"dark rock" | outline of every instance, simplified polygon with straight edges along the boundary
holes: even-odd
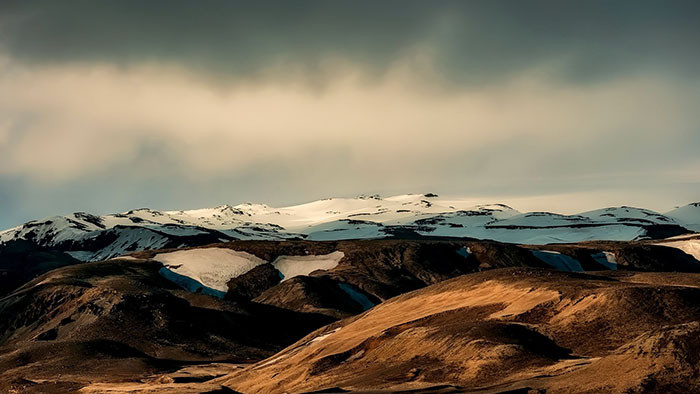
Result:
[[[231,279],[227,284],[229,289],[225,297],[226,299],[237,300],[251,300],[261,294],[266,290],[280,283],[281,279],[281,274],[275,267],[268,263],[256,267],[244,274]]]

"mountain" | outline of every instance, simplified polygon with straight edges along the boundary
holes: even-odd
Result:
[[[584,272],[557,273],[553,268],[569,271],[595,271],[595,281],[582,282],[565,291],[565,297],[584,297],[601,286],[600,281],[622,281],[636,287],[644,283],[651,289],[619,301],[622,306],[644,301],[639,307],[658,312],[693,295],[673,291],[692,292],[700,262],[681,248],[699,241],[700,236],[664,240],[630,241],[597,241],[551,245],[521,245],[475,240],[386,239],[376,240],[314,241],[300,240],[268,241],[247,240],[227,242],[192,248],[142,251],[100,262],[72,263],[40,275],[0,299],[0,391],[37,392],[70,392],[94,383],[94,392],[108,392],[104,386],[126,381],[138,387],[143,382],[174,385],[171,392],[203,392],[217,389],[217,384],[209,381],[243,368],[237,364],[249,364],[265,359],[321,327],[327,327],[310,341],[371,313],[383,313],[383,307],[413,291],[432,288],[455,278],[474,278],[461,284],[483,282],[484,293],[423,298],[416,302],[442,316],[439,302],[508,302],[508,292],[494,282],[512,280],[529,296],[536,296],[545,281],[550,280],[548,294],[581,278],[589,278]],[[534,341],[535,346],[548,341],[541,334],[509,326],[493,335],[506,335],[502,341]],[[430,330],[446,330],[471,316],[447,313]],[[475,341],[491,322],[476,323]],[[641,271],[677,271],[685,274],[647,275]],[[540,312],[547,316],[569,301],[563,301]],[[569,357],[569,353],[545,351],[544,357]],[[237,379],[242,392],[258,392]],[[416,337],[422,344],[443,339]],[[525,279],[532,276],[542,277],[530,285]],[[412,313],[408,307],[400,312],[409,318]],[[661,298],[649,298],[658,289]],[[670,308],[668,313],[687,312]],[[131,385],[124,392],[137,391]],[[276,365],[274,357],[265,362]],[[555,341],[560,348],[569,346]],[[617,292],[605,295],[613,299]],[[410,354],[412,346],[402,350]]]
[[[76,264],[81,262],[68,254],[58,251],[52,250],[38,246],[29,241],[23,240],[14,240],[4,243],[0,249],[0,297],[10,292],[39,275],[56,268]]]
[[[57,269],[38,277],[0,300],[0,392],[71,392],[91,382],[129,378],[140,378],[191,363],[222,361],[236,363],[257,361],[274,353],[311,331],[335,320],[322,314],[298,312],[260,303],[224,301],[207,295],[186,291],[159,274],[162,265],[156,262],[133,259],[115,260],[79,264]]]
[[[700,255],[696,253],[700,240],[700,235],[653,241],[622,242],[618,241],[591,241],[582,243],[547,245],[517,245],[488,241],[466,240],[398,240],[394,239],[334,241],[237,241],[174,251],[145,251],[132,254],[133,258],[162,263],[161,275],[187,290],[208,294],[221,298],[255,301],[283,306],[286,294],[296,292],[305,302],[303,311],[313,310],[321,314],[324,306],[307,303],[310,296],[321,288],[341,295],[318,297],[320,303],[328,299],[347,304],[376,304],[397,295],[464,274],[497,268],[514,267],[548,268],[573,272],[612,270],[641,271],[700,272]],[[335,317],[357,312],[357,308],[345,310],[336,308],[328,314]]]
[[[693,363],[698,309],[696,290],[700,285],[700,235],[689,232],[697,222],[697,203],[663,214],[639,208],[613,207],[571,215],[542,212],[519,212],[503,204],[475,205],[469,201],[427,194],[389,197],[364,196],[353,199],[329,199],[280,209],[254,203],[186,211],[135,210],[104,216],[80,213],[37,220],[0,233],[0,392],[154,392],[277,392],[341,387],[333,390],[415,389],[419,392],[508,391],[530,387],[567,391],[577,383],[595,391],[673,391],[675,382],[690,388],[687,376],[698,375]],[[636,372],[620,371],[620,381],[607,379],[606,368],[617,368],[617,361],[633,366]],[[639,326],[631,324],[637,314]]]
[[[697,361],[700,344],[697,339],[700,334],[700,274],[617,273],[577,274],[518,268],[510,268],[468,275],[446,281],[391,299],[360,315],[331,324],[308,335],[273,357],[210,381],[239,392],[249,393],[316,392],[410,392],[414,393],[519,392],[697,392],[700,388],[697,378],[700,368]]]
[[[40,247],[67,253],[81,261],[98,261],[140,250],[187,247],[236,240],[276,240],[293,239],[324,240],[439,237],[474,238],[524,244],[564,243],[591,240],[631,240],[664,238],[685,233],[698,228],[700,208],[693,204],[675,210],[666,215],[643,209],[628,207],[614,207],[572,215],[563,215],[546,212],[521,213],[503,204],[475,205],[472,200],[442,197],[429,193],[384,198],[374,195],[355,198],[333,198],[290,207],[275,208],[262,204],[223,205],[213,208],[182,211],[133,210],[123,213],[99,216],[82,212],[38,220],[0,232],[0,244],[16,240],[30,241]]]
[[[690,230],[697,232],[700,232],[700,202],[696,202],[680,207],[676,208],[666,213],[666,215]]]
[[[660,246],[671,247],[676,248],[691,256],[692,256],[696,259],[700,260],[700,235],[694,234],[696,235],[688,235],[673,237],[667,239],[659,240],[655,244]]]
[[[700,322],[700,274],[649,273],[610,271],[587,274],[524,268],[505,268],[465,275],[392,298],[359,315],[335,322],[316,330],[280,352],[264,360],[245,366],[217,363],[186,367],[174,372],[157,373],[138,381],[92,382],[80,390],[84,393],[220,392],[261,393],[497,393],[555,392],[570,393],[593,392],[623,393],[638,392],[698,392]]]

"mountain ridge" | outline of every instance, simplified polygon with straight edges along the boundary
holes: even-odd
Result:
[[[502,242],[540,244],[602,240],[633,240],[669,237],[700,230],[700,204],[689,204],[670,211],[668,215],[642,208],[626,206],[604,208],[568,215],[549,212],[521,212],[504,204],[478,204],[463,198],[442,198],[433,193],[394,196],[383,198],[376,195],[353,198],[330,198],[293,206],[277,208],[265,204],[249,203],[234,205],[225,204],[210,208],[162,211],[148,208],[133,209],[122,213],[99,215],[83,212],[35,220],[0,232],[0,244],[15,240],[28,240],[40,246],[62,250],[83,261],[93,261],[114,257],[138,250],[184,247],[236,240],[275,240],[296,239],[319,240],[364,239],[411,236],[416,237],[426,236],[489,239]]]
[[[521,331],[510,307],[497,314],[511,320],[502,324],[487,318],[500,310],[504,293],[501,287],[489,288],[490,280],[499,276],[507,282],[534,275],[544,279],[536,286],[559,298],[547,289],[585,278],[600,278],[612,283],[620,275],[631,277],[633,287],[616,310],[625,311],[631,303],[640,311],[661,311],[674,301],[682,311],[696,311],[700,234],[653,241],[604,241],[550,245],[521,245],[475,240],[406,240],[398,239],[323,241],[232,241],[197,247],[142,251],[100,262],[56,261],[49,272],[26,272],[24,284],[0,298],[0,391],[13,389],[19,392],[151,392],[166,388],[160,384],[173,384],[171,392],[206,392],[227,387],[244,392],[283,392],[289,390],[259,390],[235,372],[245,369],[254,380],[256,366],[278,368],[280,351],[313,332],[309,343],[316,346],[335,341],[332,331],[366,315],[401,316],[423,307],[434,308],[435,298],[422,298],[399,314],[384,314],[382,304],[394,305],[410,292],[457,279],[483,285],[478,297],[444,294],[450,303],[470,302],[486,297],[490,300],[473,313],[459,308],[428,310],[427,329],[450,333],[455,324],[471,333],[466,339],[495,346],[524,357],[514,365],[525,372],[541,364],[568,360],[568,354],[549,350],[569,347],[569,340],[583,337],[580,331],[546,339],[548,322],[531,321],[542,325],[541,331]],[[310,371],[312,389],[323,389],[344,361],[352,362],[349,372],[357,373],[355,358],[361,363],[375,356],[373,343],[395,348],[379,370],[400,379],[390,362],[406,351],[425,361],[404,369],[411,377],[420,375],[411,368],[422,369],[429,393],[442,376],[426,368],[435,353],[414,353],[435,338],[430,335],[401,351],[392,334],[423,327],[421,316],[416,316],[418,326],[387,325],[389,336],[371,334],[367,346],[330,352],[329,356],[299,364],[298,372]],[[596,279],[590,287],[581,287],[557,305],[575,309],[589,304],[576,301],[599,286]],[[639,332],[654,335],[654,327],[665,328],[664,321],[650,314],[649,324]],[[197,369],[203,378],[188,380],[189,373],[173,370],[180,367]],[[527,284],[513,299],[539,294]],[[452,381],[460,385],[482,384],[465,375]],[[595,339],[605,352],[608,346],[635,342],[612,342]],[[537,320],[542,311],[532,304],[526,313]],[[604,307],[593,311],[597,317],[615,316]],[[615,332],[624,332],[630,320],[625,319]],[[452,366],[455,359],[448,357],[439,363]],[[666,271],[653,277],[642,271]],[[517,349],[520,343],[527,345],[524,353]],[[122,381],[127,387],[111,390]],[[354,356],[364,350],[369,358]],[[693,335],[697,330],[679,331]],[[590,321],[588,314],[579,322]],[[493,378],[509,380],[507,375]]]

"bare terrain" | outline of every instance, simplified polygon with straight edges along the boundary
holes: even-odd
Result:
[[[697,389],[700,318],[700,262],[692,254],[696,235],[658,241],[599,241],[551,245],[517,245],[471,239],[315,241],[236,241],[188,249],[192,259],[216,249],[241,254],[258,265],[229,279],[223,298],[205,294],[206,285],[185,291],[163,269],[186,274],[182,266],[165,265],[158,260],[174,250],[145,251],[112,260],[68,265],[39,276],[0,298],[0,390],[11,392],[239,392],[243,393],[366,392],[505,392],[513,390],[551,392],[670,392]],[[326,267],[329,256],[343,256]]]

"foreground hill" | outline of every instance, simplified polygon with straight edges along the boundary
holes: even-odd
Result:
[[[700,274],[648,273],[611,271],[592,274],[572,273],[526,268],[507,268],[466,275],[393,298],[360,315],[342,320],[317,330],[270,358],[246,367],[218,364],[189,367],[173,373],[156,374],[145,380],[120,383],[94,383],[80,390],[85,393],[146,393],[159,392],[182,393],[215,392],[269,393],[387,393],[400,392],[423,393],[465,393],[546,392],[569,393],[695,392],[699,390],[700,365],[697,355],[700,350]]]
[[[665,238],[697,230],[700,205],[692,204],[673,210],[666,215],[644,209],[624,206],[607,208],[571,215],[542,212],[523,213],[502,204],[477,205],[471,200],[442,197],[430,193],[382,198],[375,196],[353,198],[333,198],[295,206],[275,208],[262,204],[223,205],[213,208],[179,211],[161,211],[143,208],[121,213],[100,216],[82,212],[37,220],[0,232],[0,244],[20,240],[30,241],[39,247],[65,252],[82,261],[97,261],[140,250],[186,247],[236,240],[279,240],[292,239],[325,240],[439,237],[475,238],[525,244],[540,244],[602,240],[632,240]]]
[[[156,262],[133,260],[112,260],[112,261],[73,265],[55,270],[41,276],[0,300],[0,393],[12,390],[65,393],[96,381],[118,381],[127,377],[134,379],[159,371],[172,369],[188,363],[208,361],[249,362],[266,357],[314,329],[335,320],[319,314],[303,313],[257,303],[237,303],[183,290],[159,274],[162,265]]]
[[[347,319],[318,330],[271,358],[215,381],[243,393],[305,392],[335,388],[326,392],[423,389],[427,392],[465,392],[477,389],[492,392],[531,388],[561,392],[697,392],[700,388],[698,354],[700,347],[700,274],[612,273],[589,275],[518,268],[498,270],[464,276],[394,298],[357,317]]]
[[[124,380],[135,382],[195,363],[216,361],[218,366],[191,370],[176,379],[169,375],[161,381],[197,383],[238,369],[237,364],[260,361],[324,325],[372,311],[410,291],[430,287],[456,277],[470,277],[473,273],[507,267],[538,269],[555,285],[566,278],[551,269],[609,272],[615,280],[614,272],[663,271],[700,272],[700,261],[680,248],[695,245],[696,238],[688,237],[663,241],[674,245],[664,246],[651,242],[592,242],[575,244],[522,246],[488,241],[464,240],[370,240],[317,242],[309,241],[238,241],[188,249],[145,251],[107,261],[77,264],[49,271],[0,299],[0,391],[12,389],[41,392],[66,392],[94,382],[112,383]],[[508,291],[496,286],[489,297],[507,297]],[[669,284],[679,277],[668,273]],[[491,276],[474,276],[476,282]],[[199,385],[193,392],[206,391]]]
[[[515,245],[490,241],[468,240],[398,240],[394,239],[341,241],[238,241],[183,250],[167,251],[146,251],[132,254],[139,258],[158,261],[165,265],[160,273],[184,288],[231,299],[269,301],[281,305],[286,295],[296,291],[306,292],[304,298],[322,289],[331,290],[332,284],[344,297],[320,297],[324,299],[346,298],[348,302],[372,305],[400,294],[467,273],[497,268],[512,267],[550,268],[571,272],[613,270],[664,272],[700,272],[700,236],[693,235],[654,241],[622,242],[602,241],[549,245]],[[336,310],[335,317],[343,314]]]
[[[76,264],[81,262],[68,254],[58,251],[38,246],[29,241],[21,240],[14,240],[6,243],[0,246],[0,297],[19,287],[39,275],[59,267]]]

